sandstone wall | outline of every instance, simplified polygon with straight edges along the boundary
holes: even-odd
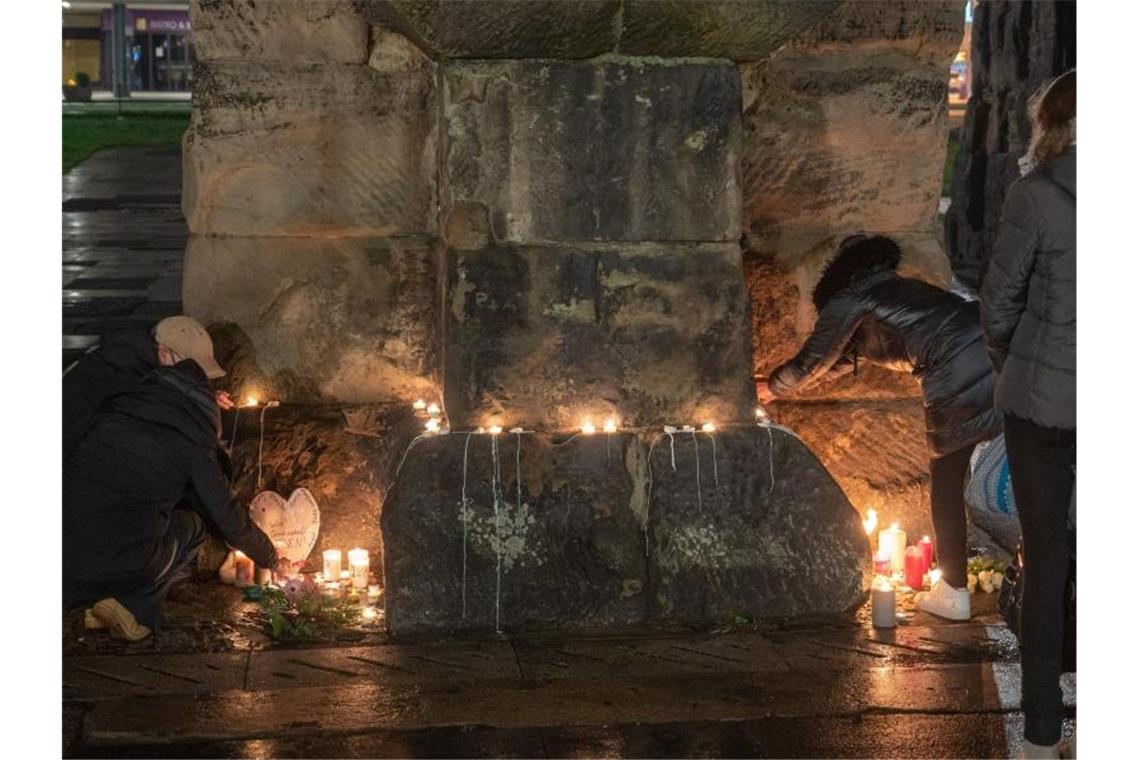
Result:
[[[494,423],[552,430],[613,414],[627,426],[750,421],[754,399],[752,377],[789,355],[815,318],[805,299],[835,241],[857,228],[893,233],[904,243],[907,270],[943,283],[949,276],[934,221],[946,132],[946,67],[962,33],[961,3],[691,0],[519,0],[191,0],[198,59],[191,126],[184,140],[184,207],[192,235],[183,280],[186,311],[212,324],[235,391],[250,390],[323,413],[344,403],[405,405],[416,397],[440,398],[454,429]],[[885,434],[913,444],[916,386],[906,379],[869,371],[778,414],[791,420],[851,494],[910,492],[922,486],[913,461],[890,463],[871,443]],[[328,425],[314,428],[308,447],[341,434]],[[407,434],[377,445],[403,453]],[[386,494],[393,473],[384,471],[375,493]]]
[[[796,353],[815,321],[810,295],[821,270],[843,236],[862,231],[894,236],[905,252],[901,272],[946,286],[951,274],[936,221],[947,137],[947,71],[963,37],[963,8],[960,2],[847,2],[764,60],[741,65],[744,111],[743,202],[746,277],[753,302],[753,346],[755,374],[763,376]],[[779,403],[771,410],[776,418],[797,430],[834,475],[859,510],[878,506],[880,513],[929,530],[924,427],[919,385],[911,376],[862,366],[858,375],[805,392],[801,403]]]

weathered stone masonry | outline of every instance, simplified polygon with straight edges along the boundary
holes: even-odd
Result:
[[[236,387],[286,402],[267,450],[275,488],[311,487],[330,517],[320,545],[384,547],[390,627],[407,634],[494,627],[487,583],[495,584],[499,627],[585,627],[838,611],[859,599],[867,550],[855,511],[806,448],[780,431],[730,430],[712,436],[681,434],[663,443],[653,432],[567,441],[552,433],[613,414],[628,428],[751,420],[754,376],[787,356],[812,323],[806,299],[828,245],[857,227],[900,236],[910,270],[944,281],[947,270],[934,228],[945,134],[945,68],[962,35],[959,3],[594,0],[585,2],[413,0],[199,0],[191,5],[199,63],[191,127],[185,139],[184,205],[192,236],[186,257],[184,299],[187,312],[213,324]],[[779,412],[824,459],[850,495],[912,492],[921,477],[913,460],[884,461],[878,436],[909,434],[921,452],[921,407],[914,384],[871,374]],[[537,436],[502,436],[494,458],[490,436],[447,436],[418,442],[392,480],[417,423],[401,414],[416,397],[440,398],[455,430],[495,423],[540,430]],[[528,535],[513,542],[507,569],[505,526]],[[472,505],[459,509],[465,471]],[[457,530],[462,513],[472,519],[466,541]]]

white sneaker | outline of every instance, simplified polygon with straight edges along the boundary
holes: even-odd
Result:
[[[968,621],[970,617],[970,595],[968,589],[956,589],[943,580],[939,580],[932,588],[930,592],[921,592],[916,594],[915,598],[916,606],[921,610],[946,619],[958,621]]]

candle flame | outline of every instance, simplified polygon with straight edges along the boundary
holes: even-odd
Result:
[[[596,429],[592,422],[586,421],[581,427],[581,433],[587,435],[591,435],[595,433]]]
[[[869,537],[873,533],[878,524],[877,517],[877,510],[873,508],[867,509],[866,518],[862,521],[866,533]]]
[[[715,432],[716,428],[715,424],[712,422],[707,422],[702,426],[702,430],[707,433]]]
[[[428,405],[427,410],[428,414],[434,416],[438,416],[440,413],[440,408],[438,404],[434,403]]]
[[[607,433],[613,433],[617,431],[617,424],[615,420],[611,418],[605,419],[603,430]]]
[[[375,608],[371,607],[364,607],[362,614],[364,620],[373,620],[376,616],[376,612]]]
[[[502,427],[498,425],[492,425],[487,431],[492,435],[497,435],[502,433]]]
[[[931,541],[928,535],[923,535],[922,539],[921,540],[922,543],[930,543]]]
[[[438,419],[434,418],[428,420],[425,424],[425,429],[430,433],[437,433],[440,428],[440,423]]]
[[[426,402],[421,399],[417,399],[413,404],[413,409],[418,410],[424,410],[426,407]]]
[[[258,405],[258,397],[251,395],[246,397],[243,403],[243,406],[248,407],[253,407]]]

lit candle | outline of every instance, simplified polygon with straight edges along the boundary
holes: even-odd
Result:
[[[322,573],[322,577],[332,580],[339,578],[341,574],[342,556],[342,551],[339,549],[328,549],[323,551],[322,556],[323,560]]]
[[[382,589],[378,584],[373,584],[368,586],[367,596],[369,601],[374,603],[379,599],[382,593]]]
[[[352,584],[353,588],[366,588],[369,584],[369,554],[367,550],[358,548],[349,551],[348,555],[351,572]]]
[[[761,407],[757,407],[755,410],[755,415],[759,423],[763,423],[769,419],[767,414],[765,410]]]
[[[715,432],[716,428],[715,424],[712,422],[706,422],[702,427],[703,432],[710,433]]]
[[[440,422],[438,418],[433,418],[428,420],[425,424],[425,428],[428,433],[437,433],[440,428]]]
[[[592,422],[587,421],[582,425],[581,429],[581,433],[585,435],[593,435],[596,431],[596,429]]]
[[[255,584],[255,566],[253,560],[240,551],[234,551],[235,575],[235,585],[239,587],[246,587]]]
[[[906,532],[899,529],[897,521],[889,527],[879,532],[878,550],[880,554],[887,554],[891,559],[891,572],[901,572],[905,568]]]
[[[883,553],[876,553],[873,558],[873,567],[875,575],[890,575],[890,555]]]
[[[418,411],[426,409],[426,402],[421,399],[417,399],[413,404],[413,409]]]
[[[932,565],[933,551],[934,546],[929,536],[924,535],[918,544],[923,553],[924,567],[924,573],[929,571]]]
[[[923,581],[924,567],[923,550],[916,545],[905,548],[905,558],[904,581],[907,586],[914,590],[921,590]]]
[[[498,425],[492,425],[487,431],[492,435],[497,435],[502,433],[502,427]]]
[[[427,408],[428,415],[437,416],[440,414],[440,409],[439,405],[435,403],[431,403]]]
[[[376,617],[377,613],[374,607],[365,607],[362,612],[362,616],[365,621],[373,621]]]
[[[871,589],[872,609],[872,625],[877,628],[896,628],[895,599],[895,589],[885,577],[878,577],[874,582]]]
[[[617,431],[617,424],[615,420],[610,418],[605,421],[603,429],[605,433],[613,433]]]
[[[877,525],[877,510],[873,508],[869,508],[866,514],[866,518],[862,521],[866,533],[868,537],[872,535]]]
[[[244,407],[253,407],[258,405],[258,400],[256,396],[249,395],[251,396],[247,396],[243,403]]]

